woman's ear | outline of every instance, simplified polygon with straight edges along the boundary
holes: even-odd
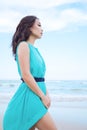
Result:
[[[33,31],[33,27],[31,27],[28,29],[32,32]]]
[[[30,32],[32,32],[32,27],[29,28]]]

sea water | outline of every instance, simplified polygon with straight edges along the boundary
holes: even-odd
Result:
[[[45,80],[47,88],[49,93],[54,100],[57,101],[87,101],[87,80],[47,80],[46,82]],[[21,82],[20,80],[0,80],[0,94],[6,94],[15,93],[15,92],[18,88]]]

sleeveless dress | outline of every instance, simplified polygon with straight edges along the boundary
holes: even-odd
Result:
[[[22,82],[19,86],[17,90],[12,98],[9,103],[4,115],[3,122],[3,130],[28,130],[35,124],[46,114],[48,110],[47,109],[44,105],[39,97],[39,96],[36,95],[25,82]],[[32,45],[33,44],[28,43],[28,46],[30,50],[30,71],[34,78],[35,77],[44,77],[45,75],[46,67],[43,59],[37,48]],[[46,93],[46,87],[45,82],[37,82],[38,86],[42,90],[45,95]],[[18,69],[18,70],[20,77],[22,76],[21,73],[18,57],[18,55],[16,52],[16,58]],[[18,46],[17,48],[17,52],[18,52]],[[21,44],[17,45],[19,46]]]

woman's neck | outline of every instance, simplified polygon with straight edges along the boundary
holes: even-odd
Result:
[[[35,40],[37,40],[33,37],[31,35],[28,40],[27,41],[27,42],[32,44],[33,46],[35,44]]]

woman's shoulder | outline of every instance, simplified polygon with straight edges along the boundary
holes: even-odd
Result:
[[[25,42],[27,41],[23,41],[19,43],[18,46],[19,48],[19,46],[23,47],[34,48],[35,48],[32,44]]]
[[[18,45],[18,47],[21,46],[28,46],[26,41],[21,41]]]
[[[26,51],[28,50],[29,52],[29,48],[28,45],[26,41],[23,41],[19,43],[16,50],[16,54],[18,54],[19,51],[23,51],[21,52]]]
[[[28,48],[28,43],[25,41],[23,41],[19,43],[17,47],[18,50],[18,48],[22,48],[25,49],[23,48]]]

